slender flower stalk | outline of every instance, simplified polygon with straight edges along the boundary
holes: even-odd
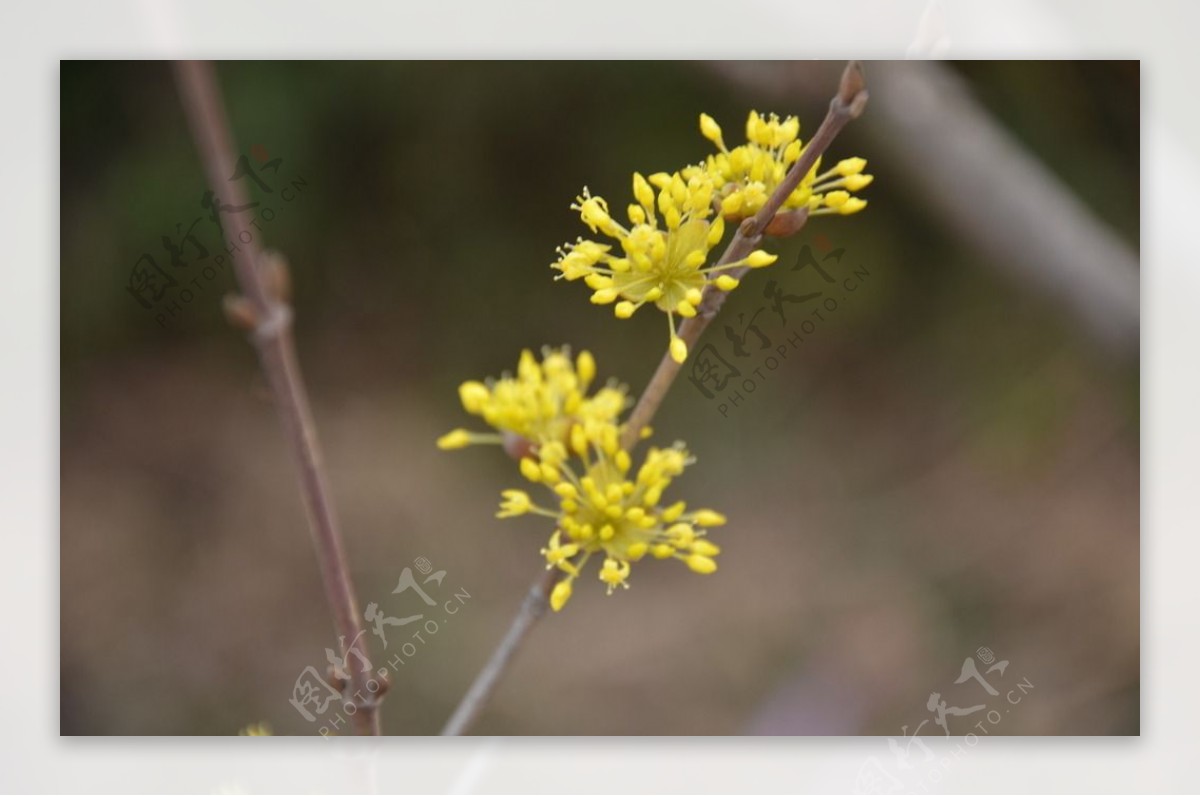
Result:
[[[785,225],[789,234],[799,230],[811,214],[826,207],[839,212],[851,200],[849,196],[828,201],[828,196],[841,190],[852,191],[848,180],[861,174],[863,164],[841,162],[832,172],[816,173],[818,161],[844,126],[863,112],[868,96],[860,62],[850,61],[844,71],[837,91],[820,126],[755,212],[743,220],[716,266],[730,266],[721,274],[737,281],[753,266],[747,260],[765,235],[776,232],[771,227],[787,215]],[[487,702],[519,646],[552,600],[564,602],[571,588],[561,589],[560,577],[571,574],[553,566],[535,581],[510,627],[443,729],[443,735],[458,735],[467,732]],[[688,348],[695,343],[723,305],[728,291],[715,284],[705,284],[697,302],[684,295],[697,312],[685,317],[677,330],[671,317],[671,344],[620,433],[618,451],[627,454],[636,445],[679,373]],[[752,143],[768,143],[787,159],[790,143],[782,140],[792,132],[790,122],[758,118],[766,126],[767,134],[757,125],[747,133]],[[808,200],[788,211],[784,206],[808,177],[810,192],[827,191],[820,207],[810,208]],[[583,206],[592,197],[583,196],[578,208],[586,223],[589,216],[598,230],[604,231],[607,208],[601,204],[604,215]],[[616,276],[620,269],[610,268],[611,274],[597,273],[589,286],[596,291],[617,289]],[[702,133],[724,150],[720,129],[711,118],[701,117]],[[527,507],[527,496],[506,494],[501,514]],[[618,563],[610,578],[622,584],[628,572]],[[581,243],[563,252],[558,265],[566,276],[565,262]],[[562,538],[557,552],[552,544],[544,553],[548,559],[562,554]],[[864,176],[852,182],[863,188],[870,180]],[[636,227],[638,214],[631,211],[631,221]],[[635,196],[640,191],[635,177]]]

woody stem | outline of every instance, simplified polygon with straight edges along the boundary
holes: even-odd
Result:
[[[356,597],[323,466],[320,448],[306,390],[298,364],[292,332],[291,309],[278,277],[272,284],[268,262],[243,217],[235,212],[220,216],[226,239],[234,243],[233,255],[236,277],[248,306],[242,316],[252,328],[251,338],[283,423],[284,431],[299,471],[300,488],[324,587],[339,638],[351,640],[342,654],[368,661]],[[249,203],[240,182],[228,180],[234,169],[234,144],[211,62],[185,61],[173,64],[180,94],[210,188],[229,197],[233,206],[240,207]],[[383,689],[377,680],[376,694],[367,689],[373,677],[369,663],[351,672],[343,694],[357,706],[352,718],[359,735],[380,735],[378,704]],[[283,270],[282,261],[275,260],[276,270]]]
[[[717,265],[732,263],[746,258],[759,243],[766,228],[804,177],[848,122],[862,114],[868,97],[861,64],[852,60],[847,65],[824,120],[797,160],[755,216],[742,222]],[[517,649],[533,625],[546,612],[550,593],[562,573],[551,569],[533,583],[513,622],[442,731],[442,735],[460,735],[468,730],[487,702]],[[641,432],[653,418],[681,369],[668,352],[663,357],[635,406],[622,434],[621,446],[630,451],[638,440]],[[709,284],[695,315],[682,321],[677,333],[691,349],[724,304],[726,293]],[[734,279],[740,279],[750,267],[742,266],[727,271]]]
[[[755,216],[743,221],[715,267],[745,259],[760,243],[764,232],[786,200],[847,123],[862,113],[868,98],[860,63],[852,60],[845,69],[838,92],[831,101],[827,115],[796,161]],[[633,410],[623,432],[622,445],[627,451],[635,445],[642,431],[651,421],[682,368],[668,353],[664,355]],[[691,350],[722,307],[728,294],[709,283],[695,316],[682,321],[676,333]],[[751,269],[744,265],[726,271],[733,278],[739,280]]]

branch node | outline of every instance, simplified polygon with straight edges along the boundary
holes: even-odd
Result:
[[[269,306],[267,317],[261,319],[253,329],[252,336],[256,344],[262,344],[279,338],[290,328],[292,319],[292,311],[287,305],[279,302],[274,302]]]
[[[241,294],[235,293],[228,293],[221,299],[224,313],[228,322],[233,326],[244,331],[251,331],[258,326],[258,314],[255,309],[253,302]]]

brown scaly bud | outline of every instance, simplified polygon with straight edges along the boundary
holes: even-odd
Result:
[[[865,108],[868,96],[863,68],[860,61],[854,60],[849,62],[843,72],[835,102],[839,103],[848,110],[850,118],[858,118]]]
[[[251,331],[258,326],[258,316],[253,304],[247,297],[234,293],[229,293],[224,296],[222,300],[223,309],[228,322],[236,328],[246,331]]]
[[[343,676],[335,666],[331,665],[326,668],[326,682],[333,688],[340,693],[344,693],[350,682]]]
[[[782,211],[776,214],[763,231],[765,235],[780,238],[790,237],[798,232],[805,226],[809,213],[807,207],[791,211]]]
[[[530,440],[511,431],[506,430],[502,431],[503,447],[504,451],[513,459],[519,462],[522,458],[535,455],[535,444]]]

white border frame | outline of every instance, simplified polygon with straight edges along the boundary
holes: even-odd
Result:
[[[268,57],[389,58],[450,57],[901,57],[913,50],[955,57],[1142,58],[1143,67],[1143,369],[1143,717],[1141,738],[990,738],[929,791],[1028,792],[1182,791],[1200,788],[1191,718],[1200,706],[1200,680],[1191,671],[1200,652],[1195,567],[1200,558],[1197,454],[1200,377],[1194,345],[1200,338],[1200,243],[1183,238],[1198,216],[1200,116],[1194,101],[1196,6],[1184,3],[1010,2],[846,1],[819,4],[780,0],[719,4],[494,2],[414,3],[172,2],[6,3],[0,12],[6,120],[1,129],[7,184],[0,196],[7,305],[0,323],[7,386],[0,393],[5,443],[0,470],[6,549],[0,595],[8,653],[0,662],[7,718],[0,732],[0,789],[182,792],[245,791],[766,792],[849,792],[865,757],[880,753],[882,739],[346,739],[59,739],[58,734],[58,90],[59,58]]]

